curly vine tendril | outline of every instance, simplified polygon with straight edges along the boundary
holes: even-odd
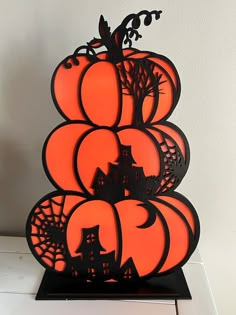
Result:
[[[154,10],[152,11],[143,10],[136,14],[131,14],[126,17],[122,22],[114,31],[112,35],[114,38],[118,33],[120,36],[119,40],[119,44],[121,47],[123,43],[128,44],[130,48],[132,46],[132,42],[131,38],[135,35],[134,39],[137,40],[142,37],[137,30],[140,27],[141,23],[141,17],[144,16],[144,25],[147,26],[151,24],[152,22],[153,16],[157,21],[160,17],[161,11]],[[127,28],[127,24],[131,23],[131,27]]]
[[[136,14],[131,14],[126,17],[122,22],[120,26],[124,26],[126,27],[128,23],[132,21],[132,19],[136,26],[137,25],[136,27],[133,25],[134,28],[139,28],[140,24],[140,18],[143,14],[145,17],[145,19],[144,24],[147,26],[151,24],[152,20],[152,15],[154,15],[156,20],[157,20],[160,18],[160,14],[163,12],[161,11],[154,10],[150,12],[146,10],[143,10]],[[135,19],[135,23],[134,21]]]
[[[79,65],[79,61],[77,58],[78,54],[83,50],[85,49],[86,51],[86,55],[90,61],[95,61],[99,59],[96,57],[96,53],[94,49],[90,46],[88,45],[84,45],[79,47],[78,47],[71,56],[67,57],[63,60],[63,64],[66,69],[68,69],[72,68],[72,62],[73,64],[73,65],[77,66]]]
[[[103,23],[106,24],[107,29],[105,30],[107,31],[105,36],[102,36],[100,32],[101,38],[97,39],[100,45],[96,46],[92,46],[91,43],[78,47],[75,51],[72,56],[65,58],[63,62],[65,68],[70,69],[73,65],[77,66],[79,63],[77,57],[81,50],[85,50],[85,55],[93,62],[98,60],[95,50],[99,47],[104,46],[107,48],[108,60],[111,60],[115,62],[122,60],[123,56],[122,49],[124,45],[132,46],[132,39],[137,40],[142,37],[137,30],[141,24],[141,17],[145,17],[143,21],[145,26],[151,25],[153,19],[158,20],[162,11],[153,10],[152,11],[143,10],[136,14],[132,14],[128,15],[116,29],[111,33],[106,21],[102,18]],[[132,26],[127,27],[130,22]]]

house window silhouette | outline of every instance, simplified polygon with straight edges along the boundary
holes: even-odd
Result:
[[[103,262],[102,264],[105,276],[106,275],[108,275],[110,273],[109,264],[108,262]]]
[[[88,255],[89,255],[89,259],[90,261],[94,261],[94,252],[92,251],[90,251]]]
[[[87,244],[95,243],[96,239],[95,234],[94,233],[90,233],[92,234],[88,234],[86,237],[86,240]]]
[[[99,186],[103,186],[105,183],[105,181],[104,176],[99,176],[98,179],[98,184]]]
[[[94,268],[88,268],[88,275],[92,276],[93,278],[96,277],[96,273]]]
[[[131,279],[132,277],[132,270],[133,269],[129,268],[124,272],[124,279]]]
[[[122,180],[123,184],[128,184],[128,175],[124,175],[123,178],[123,182]]]
[[[123,149],[122,154],[123,157],[128,157],[129,155],[129,151],[127,149]]]

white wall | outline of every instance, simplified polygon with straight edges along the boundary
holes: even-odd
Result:
[[[236,148],[235,144],[236,114],[235,104],[236,60],[235,21],[236,5],[233,0],[223,1],[205,1],[183,0],[179,1],[155,0],[86,1],[70,0],[65,1],[51,0],[7,0],[0,0],[0,183],[0,234],[24,234],[24,227],[27,215],[35,202],[45,194],[53,189],[44,173],[41,162],[41,149],[46,136],[62,119],[54,108],[50,95],[50,79],[56,64],[77,47],[97,35],[97,23],[101,12],[110,22],[111,26],[116,27],[126,15],[144,9],[163,9],[163,14],[159,21],[142,30],[143,38],[135,46],[167,55],[178,68],[182,83],[182,95],[179,103],[170,120],[176,123],[187,135],[191,148],[191,162],[189,170],[179,190],[187,196],[197,208],[201,219],[202,231],[200,246],[220,315],[236,315],[235,282],[235,265],[236,217],[234,203],[236,167]]]

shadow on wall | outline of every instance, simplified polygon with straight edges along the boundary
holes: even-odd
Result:
[[[55,190],[50,183],[43,170],[41,159],[42,146],[47,136],[52,129],[62,121],[53,104],[50,93],[50,81],[54,68],[50,69],[50,62],[47,57],[47,47],[34,32],[32,39],[27,38],[27,47],[25,42],[16,41],[9,44],[4,54],[4,58],[1,57],[1,75],[0,84],[1,88],[0,147],[0,235],[24,235],[25,223],[30,210],[39,199],[49,192]],[[52,67],[57,66],[51,61]]]

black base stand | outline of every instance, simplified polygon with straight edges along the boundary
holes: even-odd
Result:
[[[68,299],[72,300],[87,299],[152,299],[191,299],[191,295],[189,290],[182,270],[180,269],[171,274],[159,277],[154,277],[148,280],[134,283],[128,283],[108,282],[96,284],[91,282],[82,282],[70,277],[66,277],[54,272],[46,271],[42,280],[40,287],[36,296],[36,300],[63,300]]]

